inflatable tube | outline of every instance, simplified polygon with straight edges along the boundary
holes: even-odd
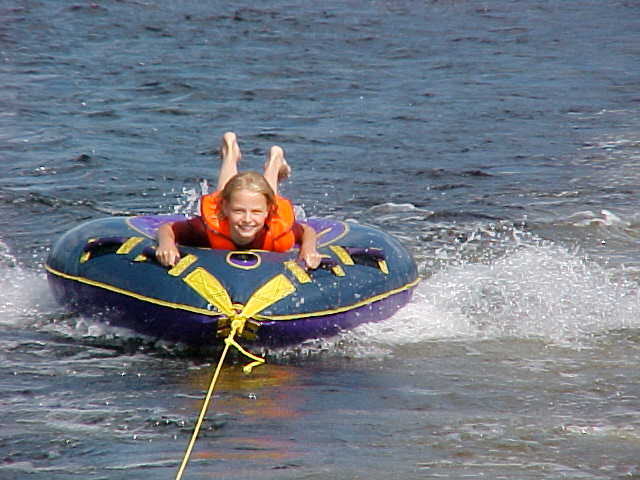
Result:
[[[156,229],[163,223],[185,219],[181,216],[162,215],[106,218],[86,222],[64,234],[53,247],[45,265],[51,289],[57,301],[77,313],[93,316],[111,325],[128,328],[146,335],[195,346],[211,345],[229,332],[229,318],[240,315],[248,320],[240,338],[243,343],[274,347],[295,344],[308,339],[331,336],[360,324],[387,318],[408,302],[419,280],[415,262],[407,250],[393,236],[368,226],[326,219],[310,219],[306,222],[318,232],[318,251],[325,256],[320,268],[308,271],[296,262],[297,250],[281,253],[254,250],[232,251],[180,246],[182,258],[175,267],[168,269],[156,262],[154,254]]]

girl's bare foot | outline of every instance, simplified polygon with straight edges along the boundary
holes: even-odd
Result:
[[[221,142],[220,151],[221,159],[224,163],[224,161],[230,161],[237,164],[241,158],[241,152],[237,140],[237,135],[233,132],[226,132],[223,136]]]
[[[276,172],[278,182],[283,181],[291,175],[291,169],[284,156],[284,150],[279,146],[275,145],[272,146],[267,155],[267,159],[265,163],[265,172]]]

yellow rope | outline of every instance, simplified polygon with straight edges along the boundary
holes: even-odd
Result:
[[[225,345],[211,381],[197,421],[187,448],[176,476],[176,480],[180,480],[185,470],[209,405],[219,375],[230,345],[233,346],[246,356],[250,358],[254,361],[243,368],[244,373],[250,373],[253,367],[263,364],[265,360],[248,352],[237,343],[234,338],[237,333],[242,333],[246,319],[240,317],[232,320],[231,325],[231,330],[228,336],[224,341]]]

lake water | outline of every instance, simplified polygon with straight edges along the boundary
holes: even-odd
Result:
[[[295,174],[282,188],[308,215],[355,219],[395,233],[415,255],[424,278],[412,302],[392,319],[285,350],[265,352],[269,362],[246,377],[237,362],[228,361],[184,478],[191,479],[580,479],[640,478],[640,307],[638,289],[640,278],[640,3],[627,0],[432,0],[218,2],[150,0],[0,2],[0,479],[174,479],[217,359],[108,327],[60,309],[50,297],[42,264],[54,239],[83,220],[113,215],[191,211],[190,198],[217,177],[219,136],[228,129],[238,132],[245,168],[261,168],[265,152],[274,142],[284,147]]]

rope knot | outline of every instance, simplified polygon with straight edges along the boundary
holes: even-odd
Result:
[[[244,329],[247,319],[240,314],[236,313],[230,316],[229,319],[231,322],[231,330],[241,335],[243,333]]]

